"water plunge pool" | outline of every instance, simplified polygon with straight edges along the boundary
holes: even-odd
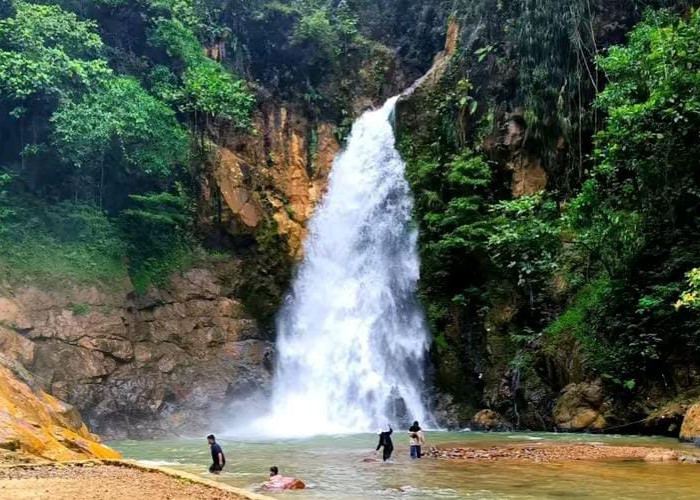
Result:
[[[306,490],[275,495],[280,498],[309,499],[423,498],[528,499],[563,498],[610,499],[700,499],[700,465],[633,461],[538,463],[500,461],[459,463],[425,458],[414,462],[410,460],[404,433],[396,431],[394,463],[386,464],[362,461],[371,456],[377,438],[373,434],[266,441],[238,441],[230,437],[219,439],[228,458],[225,472],[218,476],[212,476],[206,471],[211,459],[205,438],[141,441],[120,441],[108,443],[128,458],[188,471],[236,486],[252,490],[266,479],[269,467],[277,464],[282,474],[302,478],[310,487]],[[534,433],[458,433],[434,432],[428,434],[429,445],[494,446],[526,442],[559,441],[568,443],[597,442],[609,444],[668,447],[691,450],[690,445],[682,445],[668,438]]]

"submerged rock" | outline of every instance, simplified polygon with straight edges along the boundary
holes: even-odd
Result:
[[[276,492],[290,490],[298,490],[305,489],[306,487],[305,483],[299,479],[277,475],[272,477],[262,485],[262,490],[267,491]]]

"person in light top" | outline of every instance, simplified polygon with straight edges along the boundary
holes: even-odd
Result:
[[[425,436],[423,431],[419,425],[418,421],[414,421],[413,425],[409,429],[408,433],[409,435],[410,455],[412,459],[417,459],[421,458],[421,448],[425,441]]]
[[[302,480],[295,478],[287,477],[280,475],[278,467],[272,466],[270,469],[270,475],[269,480],[262,485],[261,489],[265,491],[276,491],[274,492],[289,490],[294,490],[305,489],[306,485]]]

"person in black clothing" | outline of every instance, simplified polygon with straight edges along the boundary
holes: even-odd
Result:
[[[390,436],[394,432],[390,426],[388,431],[384,431],[380,430],[378,432],[379,437],[379,441],[377,446],[376,451],[383,447],[383,461],[385,462],[389,460],[393,451],[393,443]]]
[[[209,468],[209,472],[217,474],[222,470],[225,465],[225,457],[222,449],[220,445],[216,443],[214,435],[210,434],[207,438],[207,440],[210,446],[213,463]]]

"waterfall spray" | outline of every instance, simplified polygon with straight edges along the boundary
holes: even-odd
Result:
[[[277,319],[278,339],[278,363],[271,402],[271,413],[254,424],[259,433],[282,436],[295,436],[372,431],[389,423],[400,425],[410,419],[424,420],[429,417],[421,398],[424,361],[428,346],[428,335],[422,310],[416,298],[416,287],[419,276],[419,261],[417,253],[417,232],[412,222],[413,199],[405,175],[405,164],[396,149],[392,120],[397,97],[393,97],[380,109],[366,112],[354,125],[345,150],[334,161],[327,193],[311,220],[303,260],[290,293]]]

